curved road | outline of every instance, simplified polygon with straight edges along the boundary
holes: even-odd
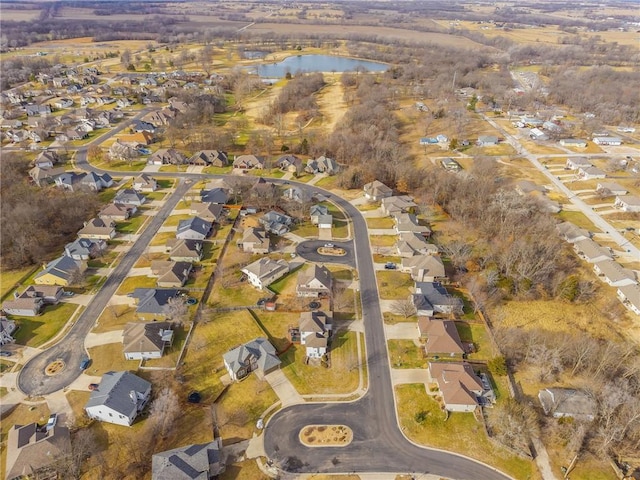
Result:
[[[351,203],[318,187],[299,183],[313,195],[322,194],[342,208],[353,222],[355,262],[359,272],[361,299],[366,341],[369,387],[365,396],[355,402],[327,403],[307,403],[288,407],[274,414],[265,427],[264,444],[267,455],[281,470],[294,472],[395,472],[428,473],[461,480],[502,480],[510,478],[492,467],[454,453],[421,447],[408,441],[398,426],[383,320],[379,304],[379,296],[370,248],[367,226],[364,217]],[[28,394],[47,394],[67,386],[80,375],[79,365],[84,352],[79,346],[126,274],[165,219],[190,186],[183,181],[121,262],[66,336],[56,345],[29,361],[22,370],[18,380],[21,390]],[[344,447],[308,448],[298,440],[299,431],[307,424],[347,424],[354,432],[353,443]],[[45,377],[43,370],[45,363],[58,358],[67,362],[67,368],[57,377]],[[220,178],[224,175],[213,175],[160,172],[152,176],[188,179]],[[102,172],[86,162],[86,147],[78,151],[75,164],[84,170]],[[117,175],[136,175],[140,172],[108,172]],[[348,246],[351,254],[351,242],[333,242]],[[284,184],[282,180],[272,179],[273,183]]]

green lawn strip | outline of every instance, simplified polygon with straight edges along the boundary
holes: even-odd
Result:
[[[261,380],[254,374],[247,377],[241,382],[232,384],[220,398],[216,404],[217,419],[222,437],[228,439],[250,439],[255,431],[256,422],[264,412],[279,399],[266,380]]]
[[[293,178],[298,182],[306,183],[308,182],[316,176],[314,174],[304,173],[299,176]]]
[[[423,384],[408,384],[395,387],[399,420],[405,435],[413,441],[419,444],[454,451],[471,457],[493,466],[519,479],[531,478],[532,472],[532,462],[520,458],[492,443],[488,440],[481,424],[477,422],[472,413],[450,413],[447,420],[438,402],[427,394]],[[421,422],[416,420],[423,418]]]
[[[212,174],[230,174],[233,169],[233,167],[234,166],[230,165],[226,167],[222,167],[208,166],[203,169],[203,173]]]
[[[238,282],[239,273],[236,280],[224,287],[221,282],[216,282],[208,302],[215,307],[236,306],[254,306],[259,299],[270,295],[268,291],[261,291],[252,286],[247,282]]]
[[[0,359],[0,373],[2,373],[6,371],[11,369],[14,365],[14,363],[3,359]]]
[[[116,223],[116,231],[119,233],[136,234],[142,225],[148,218],[148,216],[138,214],[131,218],[126,221]]]
[[[104,169],[108,170],[121,171],[142,171],[145,167],[147,165],[146,161],[134,161],[130,162],[122,161],[112,161],[106,162],[91,162],[95,167]]]
[[[104,310],[99,318],[95,328],[93,330],[94,333],[102,333],[110,331],[123,329],[127,323],[132,322],[139,321],[136,315],[136,311],[135,307],[124,305],[108,305]]]
[[[149,202],[157,200],[164,200],[168,192],[160,191],[154,191],[156,192],[152,192],[146,193],[144,194],[146,198],[146,202]]]
[[[573,211],[563,210],[557,214],[558,218],[564,221],[568,221],[574,224],[578,227],[586,229],[591,232],[600,232],[601,230],[597,227],[588,219],[584,213],[577,211]]]
[[[150,246],[156,246],[165,245],[167,241],[168,240],[176,237],[175,236],[176,232],[162,232],[157,234],[156,234],[150,243]]]
[[[348,226],[348,222],[345,220],[334,220],[332,230],[332,237],[335,239],[346,239],[350,236],[350,231]]]
[[[397,241],[397,236],[393,235],[370,235],[370,242],[372,247],[389,247],[394,246]]]
[[[315,184],[316,186],[327,189],[332,190],[330,189],[338,188],[337,187],[339,183],[339,177],[335,176],[327,176],[323,178],[322,178],[317,182]]]
[[[115,189],[111,188],[109,189],[105,189],[101,191],[97,194],[100,201],[105,204],[111,202],[115,197],[117,192]]]
[[[188,219],[194,217],[194,215],[186,214],[181,214],[177,215],[173,215],[169,216],[165,222],[163,223],[163,227],[174,226],[179,226],[177,225],[181,222],[180,221]]]
[[[319,233],[319,228],[315,225],[308,221],[304,221],[303,223],[297,224],[292,228],[291,232],[298,236],[306,238],[311,237],[318,237]]]
[[[402,260],[401,257],[397,256],[389,256],[377,254],[373,254],[373,258],[374,262],[379,263],[383,263],[392,262],[398,264],[400,264]]]
[[[111,249],[98,258],[92,259],[87,262],[87,266],[94,269],[110,267],[109,266],[117,257],[119,253]]]
[[[475,360],[490,360],[495,354],[493,347],[490,341],[486,327],[483,323],[477,322],[455,321],[456,328],[463,343],[473,343],[475,351],[474,353],[469,354],[469,358]]]
[[[394,314],[389,312],[384,312],[383,317],[385,324],[391,325],[399,323],[406,322],[417,323],[417,316],[414,316],[407,318],[401,315]]]
[[[379,218],[366,218],[366,222],[369,229],[390,229],[394,227],[394,220],[389,217],[383,217]]]
[[[158,179],[157,181],[157,185],[159,189],[167,189],[173,187],[174,183],[175,183],[175,179],[171,178],[166,178],[168,179]],[[150,193],[145,193],[146,196],[150,195],[148,194]]]
[[[427,360],[423,358],[419,347],[411,340],[392,340],[394,339],[388,341],[388,349],[390,362],[393,368],[407,368],[411,369],[416,368],[427,368]]]
[[[378,282],[379,292],[381,299],[392,299],[390,300],[406,299],[410,293],[410,289],[415,285],[409,274],[396,271],[377,271],[376,274]]]
[[[5,387],[0,387],[0,398],[1,398],[8,394],[9,392],[7,388]],[[2,371],[1,367],[0,370],[1,371]]]
[[[12,270],[7,270],[0,272],[0,295],[3,300],[8,295],[9,295],[16,285],[30,277],[39,270],[39,266],[30,266],[22,269]]]
[[[111,343],[89,348],[88,352],[91,359],[91,364],[86,372],[87,374],[99,376],[107,372],[112,371],[130,370],[135,371],[139,364],[139,360],[126,360],[123,351],[123,346],[121,342]]]
[[[168,255],[163,253],[157,252],[152,253],[144,253],[136,263],[133,268],[141,268],[150,267],[152,261],[157,260],[169,260]]]
[[[19,327],[13,336],[18,344],[33,347],[40,346],[51,339],[60,332],[66,323],[71,317],[78,307],[76,304],[66,303],[62,303],[45,307],[44,311],[41,315],[34,317],[12,316],[13,319]]]
[[[179,326],[175,326],[172,346],[166,348],[162,357],[158,359],[149,359],[144,362],[144,367],[175,367],[177,363],[180,352],[185,342],[189,327],[184,325]]]
[[[301,345],[296,345],[290,348],[281,358],[283,363],[281,368],[298,392],[303,395],[308,394],[326,394],[330,393],[345,394],[350,393],[357,389],[359,380],[358,368],[360,363],[357,352],[357,332],[340,331],[332,336],[330,349],[331,367],[305,365],[304,358],[306,354],[305,347]]]
[[[194,289],[204,289],[206,286],[214,270],[214,266],[209,263],[196,266],[192,271],[190,275],[189,280],[185,283],[184,288],[187,289],[193,288]]]
[[[132,276],[124,279],[116,293],[118,295],[125,295],[133,292],[137,288],[152,288],[156,287],[157,279],[152,277],[144,276]]]

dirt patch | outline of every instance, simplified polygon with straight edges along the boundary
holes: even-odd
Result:
[[[65,363],[61,360],[59,359],[50,363],[45,369],[45,374],[48,376],[54,376],[58,374],[63,371],[65,367]]]
[[[341,248],[331,247],[321,247],[317,249],[318,253],[322,255],[333,256],[342,256],[346,255],[346,251],[345,250]]]
[[[353,431],[348,427],[344,425],[310,425],[303,428],[300,432],[299,437],[301,442],[305,445],[311,447],[334,446],[345,446],[350,444],[353,439]]]

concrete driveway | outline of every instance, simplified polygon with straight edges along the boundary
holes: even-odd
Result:
[[[425,387],[429,384],[431,380],[427,369],[391,369],[391,377],[393,385],[423,383]]]
[[[417,323],[413,321],[408,322],[404,322],[398,323],[391,325],[385,325],[385,332],[387,339],[395,339],[418,340],[418,334]]]
[[[270,385],[280,400],[283,407],[286,406],[304,403],[303,399],[290,382],[282,370],[278,369],[265,375],[265,379]]]

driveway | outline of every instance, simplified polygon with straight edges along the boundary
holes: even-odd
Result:
[[[395,339],[418,340],[418,335],[417,323],[414,321],[408,321],[406,322],[402,322],[391,325],[385,325],[385,332],[387,339]]]
[[[391,376],[393,385],[406,384],[424,384],[426,389],[431,380],[427,369],[391,369]]]
[[[286,376],[282,370],[278,369],[265,375],[265,379],[270,385],[280,400],[283,406],[287,406],[301,403],[305,403],[303,399],[298,393]]]

